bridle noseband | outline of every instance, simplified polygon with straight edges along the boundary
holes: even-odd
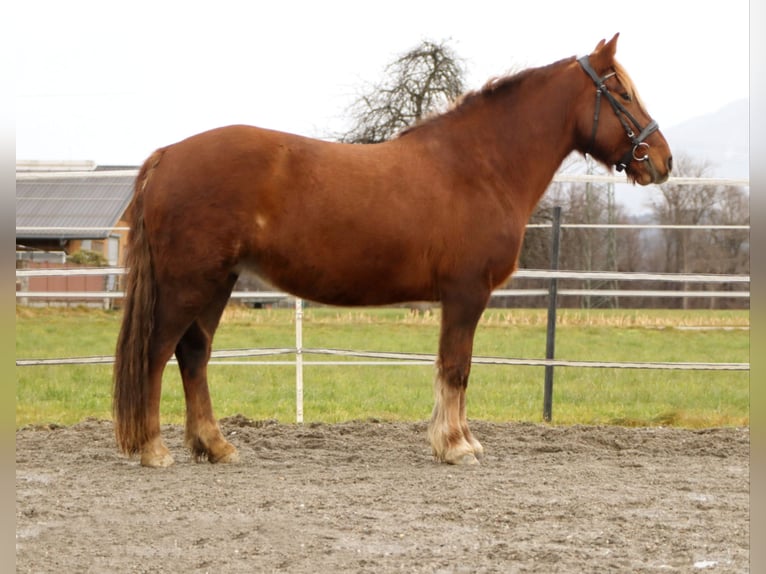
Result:
[[[601,98],[602,94],[606,97],[623,127],[633,146],[615,165],[617,171],[624,171],[632,160],[639,161],[645,161],[648,157],[649,144],[644,141],[648,136],[658,129],[658,123],[653,120],[643,129],[640,124],[630,113],[609,91],[605,84],[606,80],[613,76],[615,72],[610,73],[600,78],[590,64],[587,55],[578,59],[578,63],[594,82],[597,89],[593,128],[587,153],[590,154],[593,148],[598,127]],[[626,116],[639,132],[637,137],[627,120]],[[641,148],[645,148],[643,156],[636,155]]]

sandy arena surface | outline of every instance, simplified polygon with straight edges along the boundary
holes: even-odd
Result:
[[[146,469],[116,451],[111,422],[89,420],[71,427],[24,428],[16,432],[16,560],[18,573],[182,573],[277,572],[462,573],[749,572],[749,429],[686,430],[665,428],[559,427],[531,424],[472,422],[472,429],[487,451],[480,467],[454,467],[433,462],[426,436],[426,423],[353,422],[340,424],[281,424],[236,416],[221,420],[222,430],[239,449],[243,460],[234,466],[192,462],[182,446],[183,428],[163,426],[164,437],[177,462],[168,469]]]

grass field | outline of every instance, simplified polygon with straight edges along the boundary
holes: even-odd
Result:
[[[553,424],[676,425],[690,428],[749,425],[749,371],[680,371],[557,367],[554,375]],[[650,362],[749,362],[749,312],[741,311],[561,310],[558,315],[556,358],[572,360]],[[304,421],[332,422],[358,419],[423,420],[431,416],[433,366],[318,366],[305,367]],[[422,353],[436,353],[439,324],[439,310],[418,315],[399,308],[352,310],[308,307],[304,315],[303,347]],[[16,426],[53,423],[69,425],[89,417],[111,419],[111,365],[67,365],[16,367]],[[36,309],[16,307],[16,359],[112,355],[121,318],[121,313],[80,309]],[[276,419],[286,423],[295,421],[295,373],[293,365],[257,366],[212,365],[209,370],[211,392],[217,417],[240,414],[253,419]],[[543,367],[474,365],[468,392],[468,418],[496,421],[542,421]],[[486,311],[476,335],[474,355],[540,359],[545,356],[545,310],[497,310]],[[234,306],[227,309],[215,341],[214,349],[295,347],[294,315],[291,310],[255,310]],[[183,423],[183,391],[175,365],[167,366],[163,386],[162,413],[163,423]]]

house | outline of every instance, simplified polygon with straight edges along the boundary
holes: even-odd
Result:
[[[90,163],[65,162],[54,164],[44,164],[37,162],[17,162],[16,181],[16,269],[22,269],[104,265],[124,267],[128,229],[125,212],[131,200],[137,168],[98,167]],[[76,299],[73,292],[98,292],[119,290],[118,276],[113,275],[17,276],[17,300],[23,304],[93,304],[93,298]],[[110,307],[113,301],[105,298],[104,305]],[[77,254],[88,256],[80,259],[71,258]],[[32,296],[43,292],[52,296]]]
[[[98,252],[112,267],[124,265],[128,223],[123,218],[133,192],[133,185],[137,168],[106,168],[84,163],[71,163],[45,164],[26,162],[17,164],[16,179],[16,229],[17,261],[60,261],[64,257],[82,251]]]

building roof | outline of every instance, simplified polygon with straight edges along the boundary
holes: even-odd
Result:
[[[16,241],[27,239],[97,239],[107,237],[122,217],[132,197],[135,174],[135,170],[115,171],[105,171],[78,173],[16,173]]]

